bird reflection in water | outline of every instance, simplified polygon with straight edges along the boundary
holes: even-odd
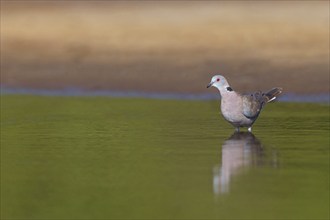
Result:
[[[223,194],[229,192],[230,181],[232,177],[239,174],[245,168],[252,166],[261,166],[265,164],[265,158],[264,151],[263,147],[261,143],[252,133],[248,132],[235,132],[223,143],[222,150],[222,156],[221,165],[214,168],[213,185],[213,190],[216,195]],[[276,153],[273,156],[272,164],[276,166]]]

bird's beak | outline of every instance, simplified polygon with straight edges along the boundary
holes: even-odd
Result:
[[[211,87],[213,84],[213,82],[210,82],[207,86],[207,88]]]

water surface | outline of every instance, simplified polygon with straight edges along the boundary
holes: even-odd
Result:
[[[293,103],[274,103],[267,106],[254,126],[253,135],[246,133],[233,133],[234,129],[220,117],[217,101],[159,100],[132,98],[82,97],[48,97],[24,95],[2,95],[1,100],[1,218],[6,219],[186,219],[329,219],[329,105]]]

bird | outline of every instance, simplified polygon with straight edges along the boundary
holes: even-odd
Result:
[[[272,89],[266,92],[257,91],[250,94],[242,94],[238,92],[234,91],[227,81],[225,77],[221,75],[216,75],[212,77],[211,82],[207,86],[207,88],[214,87],[218,89],[220,93],[221,99],[221,112],[226,121],[227,121],[235,127],[235,131],[239,132],[241,127],[247,127],[249,132],[252,132],[252,126],[257,119],[259,115],[265,104],[270,102],[276,99],[278,95],[282,93],[283,89],[279,87],[272,88]]]

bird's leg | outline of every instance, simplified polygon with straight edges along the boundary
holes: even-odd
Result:
[[[237,126],[235,129],[235,132],[239,132],[240,130],[239,126],[238,128]]]
[[[252,132],[252,127],[249,127],[248,130],[250,132]]]

